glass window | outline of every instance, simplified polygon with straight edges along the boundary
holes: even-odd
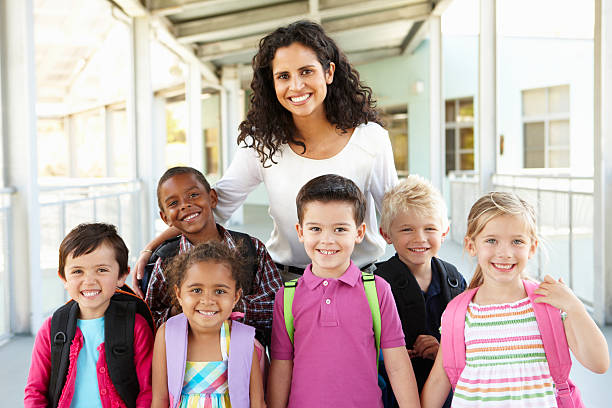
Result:
[[[178,166],[185,166],[189,164],[189,154],[186,142],[187,115],[186,108],[186,102],[184,100],[176,102],[167,102],[165,110],[166,120],[166,164],[167,168]]]
[[[205,158],[205,172],[207,178],[212,182],[220,178],[221,174],[220,162],[221,158],[221,140],[220,136],[221,130],[220,103],[220,97],[219,93],[207,93],[202,95],[202,126],[204,134]]]
[[[446,157],[446,174],[454,170],[474,170],[475,162],[474,108],[473,97],[468,98],[454,99],[445,101],[445,115],[446,121],[445,125]]]
[[[56,176],[67,177],[69,174],[69,151],[68,140],[64,128],[64,121],[62,118],[52,119],[45,119],[39,118],[37,121],[37,137],[38,159],[38,169],[39,177],[49,177]]]
[[[407,106],[403,105],[401,106],[391,107],[383,109],[383,121],[388,131],[392,146],[396,168],[399,176],[406,176],[409,174],[408,151],[408,117]]]
[[[569,85],[561,85],[552,87],[528,90],[522,91],[523,112],[524,168],[565,168],[570,166],[570,154],[569,91]]]

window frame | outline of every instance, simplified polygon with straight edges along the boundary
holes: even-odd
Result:
[[[476,170],[477,165],[476,158],[476,143],[475,122],[474,113],[471,121],[457,121],[460,103],[464,101],[470,101],[472,104],[472,108],[474,111],[474,96],[467,96],[463,97],[444,99],[444,122],[445,126],[444,139],[446,142],[446,131],[450,130],[454,130],[454,169],[446,169],[446,158],[448,154],[448,147],[445,142],[445,159],[444,163],[445,167],[445,174],[447,175],[452,171],[467,171]],[[472,129],[474,140],[472,149],[461,149],[461,129]],[[474,156],[474,165],[472,169],[461,169],[461,154],[471,154]],[[446,121],[446,103],[453,102],[455,111],[454,120],[452,121]]]
[[[531,88],[521,90],[521,112],[522,126],[521,126],[523,145],[522,151],[523,155],[523,160],[522,165],[523,169],[537,169],[541,168],[548,169],[562,169],[571,167],[571,158],[570,154],[571,150],[571,103],[570,99],[571,95],[571,91],[570,84],[559,84],[545,87]],[[544,166],[540,167],[526,167],[526,154],[528,150],[526,146],[525,124],[543,123],[544,131]],[[541,90],[545,90],[545,108],[543,114],[533,115],[526,115],[524,112],[524,93],[527,91]],[[550,123],[557,121],[567,121],[568,125],[568,140],[567,147],[557,145],[552,147],[550,144]],[[568,108],[567,112],[549,112],[550,102],[550,96],[551,88],[567,87],[568,104]],[[549,153],[556,151],[567,151],[568,157],[568,166],[564,167],[550,167]],[[530,152],[537,149],[529,149]]]

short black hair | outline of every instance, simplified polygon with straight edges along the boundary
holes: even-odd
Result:
[[[71,230],[62,241],[59,248],[59,258],[58,275],[65,280],[65,270],[66,260],[69,254],[74,258],[91,253],[105,243],[109,245],[113,250],[115,254],[115,258],[119,266],[119,277],[129,274],[128,263],[128,249],[123,240],[118,234],[115,226],[110,224],[102,223],[83,223]]]
[[[333,174],[326,174],[312,179],[303,186],[298,193],[296,199],[297,214],[299,223],[302,224],[306,204],[315,201],[319,201],[324,203],[333,202],[345,202],[352,205],[354,218],[357,226],[363,223],[365,217],[366,203],[364,195],[356,184],[351,180],[339,175]]]
[[[211,188],[209,183],[206,179],[204,175],[198,170],[194,168],[185,166],[178,166],[169,169],[162,175],[158,182],[157,189],[157,196],[159,209],[163,211],[164,209],[161,202],[160,191],[162,185],[168,180],[173,177],[177,175],[184,174],[192,174],[196,177],[197,181],[205,187],[207,192],[210,192]]]

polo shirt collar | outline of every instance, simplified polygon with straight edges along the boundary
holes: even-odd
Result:
[[[337,280],[342,282],[350,286],[354,287],[357,283],[361,276],[361,272],[359,268],[351,261],[347,269]],[[311,268],[312,264],[309,264],[305,270],[303,274],[303,280],[307,287],[311,290],[315,289],[318,286],[326,279],[317,276],[313,274]]]

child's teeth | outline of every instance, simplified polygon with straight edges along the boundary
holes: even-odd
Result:
[[[511,264],[494,264],[494,266],[500,269],[511,269],[513,265]]]
[[[414,248],[412,249],[411,250],[411,251],[416,252],[424,252],[428,249],[426,248]]]
[[[82,292],[83,296],[88,297],[97,295],[100,291],[84,291]]]
[[[319,250],[322,254],[331,255],[329,254],[333,254],[337,251],[331,250]]]
[[[208,316],[213,316],[216,312],[199,311],[198,311],[201,314]]]

